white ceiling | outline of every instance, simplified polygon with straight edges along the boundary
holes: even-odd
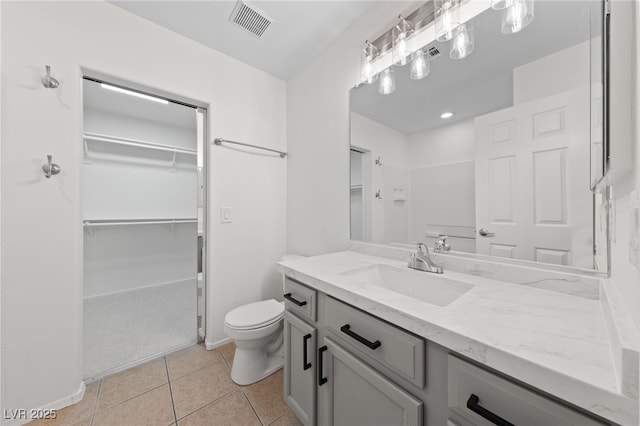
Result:
[[[260,40],[228,20],[237,1],[220,0],[214,1],[147,1],[111,1],[111,3],[148,20],[262,70],[284,80],[288,79],[298,68],[320,51],[343,30],[365,11],[374,1],[255,1],[250,2],[269,16],[274,21]]]

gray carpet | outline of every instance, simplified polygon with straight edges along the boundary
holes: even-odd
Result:
[[[194,279],[84,299],[83,344],[83,378],[88,379],[98,377],[143,360],[195,342],[197,335],[197,281]]]

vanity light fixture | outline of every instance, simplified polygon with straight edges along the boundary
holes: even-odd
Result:
[[[436,40],[443,42],[451,40],[454,36],[454,32],[460,24],[459,11],[460,0],[434,0],[435,20],[435,30]]]
[[[456,60],[465,58],[474,50],[474,37],[473,28],[468,24],[462,24],[455,30],[455,34],[451,42],[450,58]]]
[[[453,112],[445,112],[441,114],[440,118],[445,119],[451,118],[454,114]]]
[[[361,65],[361,83],[368,84],[375,82],[378,78],[378,74],[373,72],[373,62],[378,55],[378,50],[369,40],[365,41],[365,46],[362,52]]]
[[[395,91],[396,84],[395,79],[395,71],[392,66],[383,70],[380,74],[378,92],[381,94],[386,95],[391,93]]]
[[[163,99],[141,93],[133,91],[103,83],[101,83],[101,87],[104,89],[110,90],[121,93],[156,102],[161,103],[165,105],[169,103],[166,99]]]
[[[410,76],[411,80],[419,80],[426,77],[430,72],[429,57],[429,53],[422,48],[420,48],[411,55]]]
[[[413,31],[413,25],[409,22],[401,15],[397,16],[400,20],[392,30],[392,41],[393,45],[392,50],[392,60],[395,66],[402,66],[408,63],[412,52],[409,50],[408,39]]]
[[[527,27],[533,20],[534,16],[534,0],[507,0],[508,5],[502,9],[501,30],[503,34],[511,34],[516,33]]]

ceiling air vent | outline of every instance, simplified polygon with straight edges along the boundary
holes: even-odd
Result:
[[[441,55],[441,53],[439,49],[437,47],[433,46],[428,49],[429,59],[434,59]]]
[[[261,38],[272,23],[273,21],[270,17],[258,8],[248,2],[238,1],[235,6],[229,19],[232,23],[244,29],[257,38]]]

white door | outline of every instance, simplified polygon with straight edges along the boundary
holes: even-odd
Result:
[[[476,150],[476,253],[541,262],[588,267],[592,267],[592,202],[588,165],[590,148],[589,90],[587,86],[475,118]]]

